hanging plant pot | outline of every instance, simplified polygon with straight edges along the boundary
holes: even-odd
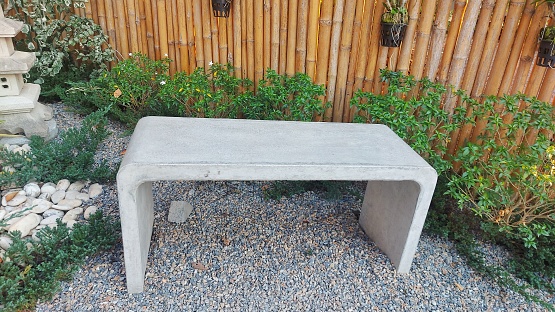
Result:
[[[222,17],[226,18],[229,17],[229,14],[232,0],[212,0],[212,5],[213,13],[215,17]]]
[[[405,35],[407,24],[397,24],[381,22],[381,45],[387,47],[399,47]]]
[[[540,41],[537,60],[536,65],[544,67],[555,68],[555,27],[544,27],[540,33],[540,38],[539,36]]]

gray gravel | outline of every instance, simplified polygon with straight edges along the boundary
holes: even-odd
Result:
[[[129,295],[126,290],[121,240],[113,250],[89,259],[71,282],[63,283],[61,291],[49,302],[40,302],[36,311],[331,311],[545,311],[540,305],[528,302],[517,293],[500,287],[473,271],[456,252],[452,243],[445,239],[423,233],[410,275],[397,275],[390,261],[359,228],[355,212],[360,209],[361,201],[351,195],[338,200],[326,200],[319,194],[310,192],[277,201],[263,199],[263,190],[268,182],[211,182],[165,181],[155,183],[155,223],[148,263],[144,294]],[[101,148],[97,156],[116,163],[130,138],[121,136],[125,128],[112,121],[110,127],[114,133]],[[169,204],[175,200],[185,200],[193,205],[194,211],[185,223],[177,224],[167,222]],[[110,184],[94,202],[106,213],[118,217],[116,184]],[[60,129],[77,125],[82,118],[64,111],[61,104],[53,104]],[[501,247],[483,244],[489,262],[500,263],[507,261],[507,253]],[[554,296],[537,292],[542,299],[555,303]],[[354,182],[353,189],[362,192],[363,184]]]

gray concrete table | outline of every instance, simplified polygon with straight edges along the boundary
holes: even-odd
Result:
[[[334,123],[318,123],[161,117],[147,117],[140,120],[135,129],[117,176],[117,182],[128,292],[133,293],[142,292],[154,219],[152,181],[165,180],[351,180],[368,181],[359,222],[365,232],[390,259],[400,273],[407,273],[411,265],[437,180],[436,171],[385,125]]]

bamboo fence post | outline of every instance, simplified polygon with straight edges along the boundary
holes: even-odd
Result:
[[[118,41],[119,51],[124,58],[128,58],[129,48],[129,44],[128,39],[126,22],[125,17],[125,9],[123,1],[116,1],[116,5],[117,19]]]
[[[108,35],[108,31],[107,27],[106,18],[105,4],[104,0],[98,0],[97,3],[97,13],[98,23],[105,33]]]
[[[330,43],[332,19],[334,0],[323,0],[321,4],[320,18],[319,23],[318,41],[316,65],[315,84],[320,85],[326,85],[326,80],[329,67],[328,68],[329,61]],[[319,97],[320,101],[325,102],[325,96]],[[319,121],[322,119],[318,116],[315,121]]]
[[[155,59],[161,59],[160,37],[159,33],[160,33],[159,27],[158,16],[158,12],[157,1],[159,0],[150,0],[151,2],[151,8],[153,20],[153,31],[154,41]]]
[[[234,35],[233,36],[234,52],[235,54],[233,58],[233,63],[235,70],[235,77],[240,78],[242,77],[242,46],[241,48],[242,40],[241,34],[242,32],[241,13],[240,1],[233,1],[233,31]]]
[[[345,103],[346,89],[346,84],[349,66],[349,57],[351,52],[353,35],[353,26],[357,1],[346,1],[343,15],[342,28],[340,35],[341,37],[339,46],[339,50],[337,70],[336,84],[334,92],[333,115],[332,119],[335,121],[342,122],[344,118],[343,117]]]
[[[242,72],[241,74],[243,78],[244,79],[249,78],[248,74],[248,70],[247,39],[247,19],[246,14],[247,16],[247,11],[245,3],[243,1],[243,5],[240,6],[241,14],[241,39],[242,37],[241,44],[242,68]]]
[[[488,74],[490,70],[496,47],[499,41],[499,37],[503,26],[502,22],[508,5],[508,1],[497,1],[491,20],[490,26],[488,30],[488,34],[486,38],[486,42],[480,63],[479,70],[479,75],[477,75],[472,91],[472,96],[481,96],[484,92],[485,86],[488,78]]]
[[[145,7],[144,5],[145,1],[143,0],[135,0],[136,4],[136,8],[137,7],[139,12],[138,19],[139,44],[141,52],[148,55],[148,45],[146,35],[147,37],[146,24],[146,16]]]
[[[220,63],[219,54],[219,40],[218,27],[217,18],[213,14],[211,6],[211,1],[203,1],[202,5],[203,11],[203,19],[209,19],[207,24],[210,28],[211,47],[212,59],[212,63]]]
[[[365,76],[365,71],[366,67],[369,48],[368,45],[370,41],[372,45],[376,43],[369,40],[371,31],[374,6],[375,1],[365,1],[364,15],[365,17],[361,29],[361,40],[356,64],[355,77],[353,88],[354,91],[362,89]]]
[[[214,61],[213,54],[211,24],[211,17],[212,13],[208,6],[211,4],[203,0],[200,4],[202,15],[201,21],[202,23],[202,32],[204,52],[205,60],[204,69],[206,73],[209,71],[210,65]]]
[[[351,108],[349,104],[353,94],[354,79],[357,62],[357,57],[360,52],[360,38],[362,30],[363,17],[364,11],[364,0],[357,0],[354,20],[353,25],[352,45],[350,54],[347,74],[347,78],[346,82],[344,103],[343,110],[343,122],[352,122],[352,114],[354,110]]]
[[[464,67],[468,59],[470,52],[471,44],[482,0],[469,0],[465,14],[465,17],[459,33],[459,38],[456,46],[451,65],[449,78],[448,79],[448,84],[454,86],[455,89],[459,89],[465,68]],[[452,115],[454,112],[456,102],[456,98],[452,97],[452,88],[448,88],[446,100],[444,106],[445,111]]]
[[[297,21],[296,47],[295,62],[295,72],[306,73],[306,67],[307,45],[307,31],[308,9],[308,0],[299,0],[297,15],[298,20]]]
[[[491,15],[495,4],[495,0],[485,0],[482,7],[475,30],[470,53],[461,86],[461,90],[471,90],[475,80],[480,59],[480,55],[482,54],[484,46]],[[450,141],[448,145],[448,154],[453,155],[457,147],[459,135],[461,131],[461,128],[457,128],[451,135]],[[465,129],[465,136],[468,136],[468,132],[472,130],[473,125],[464,125],[462,129]],[[472,112],[472,108],[469,108],[468,117]],[[464,105],[466,104],[459,101],[458,105]],[[456,100],[454,99],[448,98],[447,100]]]
[[[263,17],[264,25],[263,36],[264,44],[263,51],[264,49],[263,60],[263,71],[270,67],[271,47],[271,30],[272,32],[271,25],[272,27],[271,10],[270,12],[271,1],[278,1],[276,0],[263,0]]]
[[[174,63],[170,64],[173,69],[172,75],[179,71],[182,66],[181,63],[180,35],[179,18],[177,1],[181,2],[184,0],[171,0],[171,10],[172,22],[171,26],[170,33],[172,33],[172,37],[170,41],[172,43],[170,47],[170,56],[173,52],[173,57]]]
[[[437,77],[436,77],[442,57],[443,50],[447,35],[447,27],[450,15],[450,8],[453,2],[454,1],[443,0],[439,2],[436,13],[435,20],[433,24],[428,57],[425,68],[426,76],[433,81],[436,81]]]
[[[377,56],[375,62],[375,66],[373,76],[373,80],[372,78],[373,84],[372,89],[374,94],[381,94],[382,90],[383,84],[380,78],[380,69],[387,68],[388,64],[387,60],[388,58],[390,47],[381,46],[378,42],[379,47]],[[394,51],[394,48],[390,49]]]
[[[369,44],[370,44],[366,69],[365,75],[365,79],[363,82],[363,90],[368,92],[372,91],[374,80],[377,58],[380,46],[381,46],[380,42],[381,28],[380,24],[381,22],[381,16],[384,10],[384,5],[382,1],[376,1],[375,6]]]
[[[255,50],[254,43],[255,45],[254,30],[254,1],[258,0],[246,0],[246,23],[247,29],[246,27],[247,34],[246,32],[247,44],[247,53],[246,57],[247,61],[247,66],[248,78],[254,80],[255,88],[256,89],[258,83],[255,78]]]
[[[196,44],[196,38],[199,35],[195,36],[194,21],[193,16],[194,16],[192,0],[185,0],[186,16],[187,41],[187,47],[189,58],[189,73],[193,72],[198,65],[197,60],[197,56],[198,50],[202,50],[202,48]],[[203,64],[202,60],[200,63]]]
[[[146,32],[147,52],[148,50],[147,56],[148,54],[149,58],[155,59],[154,39],[153,34],[153,23],[152,8],[148,6],[146,1],[142,1],[144,6],[145,14],[146,21],[145,22],[146,26],[145,28]]]
[[[278,69],[279,74],[285,74],[286,69],[287,47],[288,22],[288,0],[281,0],[281,4],[280,8],[281,12],[280,17],[281,15],[280,22],[280,36],[279,65],[279,71]],[[290,1],[296,1],[292,0]]]
[[[409,19],[408,24],[401,48],[399,58],[397,64],[397,70],[405,74],[407,74],[413,48],[416,47],[415,54],[419,49],[426,53],[427,49],[425,49],[421,46],[417,44],[413,46],[421,5],[421,0],[413,0],[408,2],[408,15]],[[425,7],[422,7],[422,18],[421,23],[426,23],[426,19],[433,19],[433,14],[426,14],[426,3],[434,9],[436,0],[429,0],[424,2]],[[425,46],[427,47],[427,42]],[[428,35],[429,37],[429,30]]]
[[[257,89],[259,80],[263,79],[264,71],[264,63],[263,54],[270,51],[264,51],[264,34],[263,30],[264,26],[264,11],[263,4],[262,0],[254,0],[254,17],[253,15],[254,23],[254,55],[251,57],[254,58],[254,85]]]
[[[157,0],[157,9],[158,27],[160,50],[160,58],[167,57],[169,56],[168,37],[168,33],[167,26],[166,22],[168,18],[166,14],[166,0]]]
[[[116,50],[116,58],[118,53],[117,48],[117,34],[115,28],[115,24],[113,16],[113,10],[112,1],[110,0],[105,0],[105,11],[107,19],[107,28],[106,32],[108,35],[109,39],[109,43],[114,50]],[[112,67],[114,64],[114,62],[111,62]]]
[[[177,38],[179,43],[180,57],[180,68],[177,70],[182,71],[189,72],[189,64],[188,41],[187,35],[186,8],[186,3],[183,1],[178,1],[177,3],[178,21],[179,37]]]
[[[219,29],[219,33],[218,31],[219,37],[219,59],[220,63],[225,64],[229,63],[228,62],[228,55],[227,26],[227,20],[230,18],[221,18],[217,19],[217,25]]]
[[[543,80],[545,75],[546,75],[547,69],[546,67],[534,66],[530,80],[528,83],[525,93],[530,96],[534,96],[537,97],[539,91]],[[536,140],[538,132],[536,129],[531,129],[526,131],[526,133],[520,133],[520,136],[517,138],[524,138],[524,142],[528,145],[532,145]]]
[[[449,28],[448,30],[446,42],[444,47],[442,59],[438,71],[439,76],[437,80],[442,84],[445,84],[447,80],[448,72],[458,36],[463,14],[466,6],[466,0],[455,0],[454,9],[451,19]]]
[[[137,9],[135,6],[135,0],[127,0],[127,14],[129,29],[129,38],[130,43],[129,50],[132,52],[140,52],[138,37],[140,36],[137,30],[137,22],[138,18],[137,13]],[[120,23],[125,20],[120,18]],[[120,25],[120,31],[123,29]],[[124,1],[117,1],[122,3]],[[127,30],[124,31],[127,32]]]
[[[307,45],[306,68],[306,74],[313,80],[315,79],[317,50],[318,30],[318,21],[320,0],[310,0],[309,5],[308,27],[307,30]]]
[[[553,101],[555,90],[555,70],[551,70],[546,72],[543,82],[538,95],[538,100],[554,104]],[[553,133],[544,129],[541,132],[541,133],[551,139]]]
[[[289,76],[293,76],[295,73],[296,38],[297,32],[297,16],[298,0],[293,0],[289,2],[288,15],[289,13],[288,22],[287,47],[286,66],[285,73]]]
[[[334,101],[338,64],[339,48],[342,24],[343,20],[343,14],[345,6],[345,0],[335,0],[335,6],[333,15],[332,30],[330,45],[329,65],[328,74],[328,84],[327,101]],[[326,109],[325,116],[326,120],[337,121],[332,119],[333,111],[334,107],[329,107],[331,108]]]
[[[204,42],[203,37],[202,17],[201,0],[193,0],[193,19],[195,31],[195,41],[196,63],[196,67],[205,67],[206,62],[206,58],[204,54]]]
[[[524,41],[526,37],[526,34],[530,25],[531,19],[535,11],[535,0],[528,0],[521,17],[511,52],[499,90],[498,95],[500,95],[508,93],[511,85],[512,79],[517,67],[520,54],[523,48]]]
[[[414,53],[413,60],[410,72],[417,79],[421,79],[424,71],[424,67],[430,39],[433,22],[434,13],[436,8],[436,0],[424,0],[422,6],[422,11],[416,32],[415,50]],[[404,43],[402,48],[405,49]],[[402,68],[403,71],[406,72],[404,68]],[[407,66],[409,65],[407,59]]]
[[[279,66],[279,62],[280,40],[280,0],[272,0],[271,5],[271,29],[270,34],[271,40],[270,63],[270,67],[278,72]]]
[[[226,20],[227,42],[227,49],[226,62],[229,63],[233,64],[234,54],[233,23],[233,18],[227,18]]]
[[[84,15],[86,18],[93,19],[95,23],[97,23],[97,20],[94,20],[93,18],[92,3],[90,2],[94,2],[96,5],[96,1],[92,0],[88,0],[90,1],[85,2],[85,6],[84,11],[85,9],[85,15]]]

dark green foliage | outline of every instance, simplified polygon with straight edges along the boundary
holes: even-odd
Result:
[[[89,180],[103,181],[112,177],[113,173],[106,163],[95,164],[94,157],[97,147],[109,134],[106,128],[107,120],[105,116],[106,111],[98,111],[87,116],[80,128],[73,128],[61,133],[57,141],[45,142],[41,137],[31,137],[31,152],[22,154],[9,152],[4,149],[0,150],[0,156],[3,160],[2,166],[9,166],[16,169],[13,173],[1,172],[0,177],[0,186],[6,187],[12,184],[23,185],[31,180],[40,181],[57,181],[64,178],[72,180]]]
[[[10,233],[13,243],[7,251],[0,265],[0,305],[4,305],[4,311],[16,311],[33,308],[38,300],[49,300],[59,289],[61,280],[66,280],[70,279],[79,266],[83,264],[86,258],[104,250],[111,249],[117,238],[116,234],[118,226],[110,217],[104,217],[100,211],[90,216],[89,222],[84,224],[76,223],[71,231],[59,220],[56,228],[45,227],[37,235],[41,238],[41,242],[21,239],[19,232]],[[30,248],[25,245],[31,244]]]

